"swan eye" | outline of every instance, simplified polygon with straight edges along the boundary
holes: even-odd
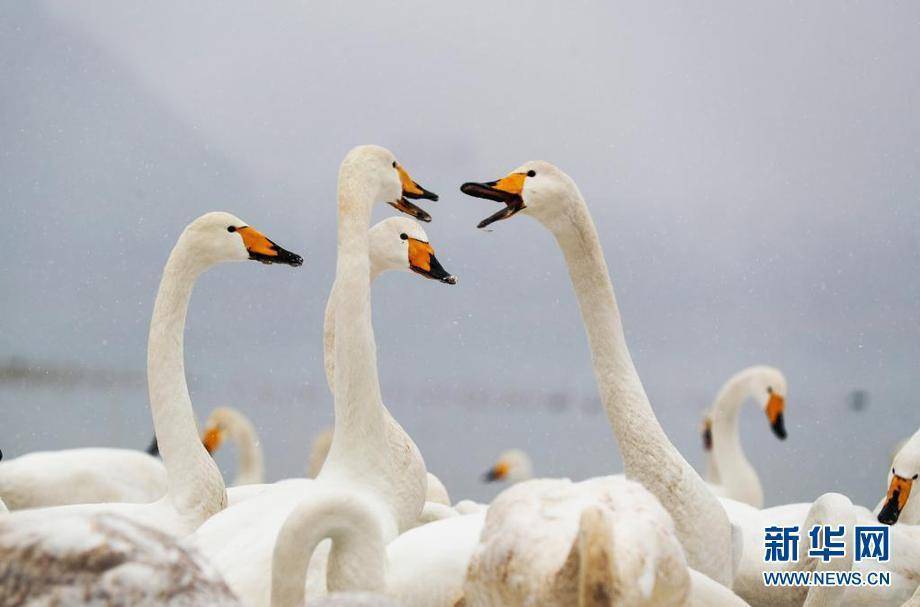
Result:
[[[393,169],[394,168],[397,168],[397,162],[394,160],[392,164]]]
[[[533,170],[529,170],[526,175],[529,177],[534,177],[536,174],[537,173]]]
[[[236,232],[237,228],[234,226],[229,226],[228,228],[227,226],[227,231],[231,233]]]
[[[895,468],[892,468],[892,472],[893,476],[895,473],[896,475]]]
[[[912,478],[913,480],[917,480],[920,475],[920,474],[915,474]]]
[[[401,232],[400,237],[402,240],[406,240],[408,239],[408,235],[406,233],[402,233]]]
[[[768,386],[766,390],[768,394],[772,394],[773,392],[773,390],[771,386]]]

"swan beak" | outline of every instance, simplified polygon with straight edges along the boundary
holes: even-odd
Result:
[[[427,190],[412,179],[407,172],[398,162],[395,166],[398,173],[402,189],[402,195],[400,199],[394,202],[389,202],[389,204],[398,210],[407,214],[423,222],[430,222],[432,218],[427,212],[409,201],[409,199],[424,199],[435,201],[439,199],[438,195]]]
[[[446,271],[434,255],[434,251],[430,244],[413,238],[408,238],[408,252],[410,268],[412,271],[424,276],[444,283],[453,285],[457,283],[457,278]]]
[[[213,454],[220,446],[223,440],[223,433],[220,428],[216,426],[207,428],[202,438],[202,442],[208,453]]]
[[[502,480],[507,476],[509,468],[508,464],[504,462],[499,462],[487,471],[483,476],[483,482],[493,482]]]
[[[284,249],[250,226],[245,226],[235,229],[240,234],[250,259],[267,264],[278,263],[298,267],[302,265],[303,261],[302,257]]]
[[[766,413],[771,427],[774,433],[779,439],[783,440],[787,438],[787,434],[784,422],[784,418],[783,414],[785,406],[785,399],[775,392],[770,394],[766,409]]]
[[[894,474],[888,491],[886,501],[879,513],[877,518],[879,522],[888,525],[893,525],[897,522],[901,512],[907,503],[914,479],[908,479]]]
[[[464,183],[461,187],[461,192],[471,196],[500,202],[505,204],[505,208],[497,212],[480,222],[477,227],[484,228],[494,222],[508,218],[525,208],[522,195],[525,180],[527,177],[527,173],[512,173],[500,180],[484,183],[470,182]]]
[[[703,447],[706,452],[711,451],[713,447],[712,427],[712,423],[708,418],[703,423],[702,435]]]

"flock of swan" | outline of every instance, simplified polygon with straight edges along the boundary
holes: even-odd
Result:
[[[581,480],[534,478],[533,463],[520,449],[504,452],[483,478],[512,483],[489,504],[450,499],[448,489],[426,468],[420,449],[383,404],[371,316],[371,281],[388,270],[410,271],[448,285],[457,282],[439,263],[419,221],[432,218],[412,201],[438,199],[413,180],[388,149],[369,145],[352,149],[342,161],[338,178],[338,259],[324,320],[324,365],[334,402],[335,428],[317,440],[303,476],[266,484],[256,428],[239,412],[225,407],[212,412],[200,433],[185,379],[183,341],[186,313],[197,277],[220,262],[249,260],[297,267],[303,262],[239,218],[221,211],[203,215],[184,228],[166,263],[153,309],[148,342],[149,396],[159,458],[139,451],[99,448],[33,453],[0,464],[0,605],[236,605],[283,607],[306,605],[439,607],[508,606],[738,606],[920,605],[920,497],[910,497],[920,471],[920,431],[902,444],[885,479],[888,489],[875,509],[856,506],[841,493],[826,493],[813,501],[764,509],[764,490],[740,443],[738,421],[742,404],[756,402],[777,438],[785,438],[786,379],[778,369],[764,366],[746,368],[728,380],[703,418],[703,438],[710,458],[705,480],[688,463],[660,426],[631,358],[601,243],[586,203],[571,178],[549,162],[528,162],[497,181],[464,183],[462,193],[502,204],[479,228],[519,215],[530,215],[552,233],[566,261],[589,342],[598,389],[624,463],[624,473]],[[890,524],[892,561],[885,563],[841,559],[827,563],[807,557],[807,536],[797,560],[786,563],[763,562],[763,529],[769,525],[844,524],[850,534],[854,523]],[[812,571],[830,569],[891,571],[890,587],[766,587],[761,579],[763,570]],[[238,444],[238,476],[228,488],[211,454],[227,440]],[[382,201],[415,218],[395,216],[370,227],[372,209]]]

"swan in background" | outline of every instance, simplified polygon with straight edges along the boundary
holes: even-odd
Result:
[[[45,518],[32,517],[25,520],[0,517],[0,577],[5,581],[0,586],[0,605],[104,605],[108,607],[186,607],[192,605],[205,605],[217,607],[242,607],[223,580],[197,552],[178,545],[173,537],[114,513],[99,512],[88,515],[72,512],[64,515]]]
[[[280,528],[299,504],[332,491],[359,498],[371,513],[386,542],[414,525],[424,505],[427,487],[426,469],[418,448],[385,408],[381,398],[370,304],[369,220],[376,201],[398,201],[407,190],[404,172],[390,152],[377,146],[361,146],[347,153],[339,172],[339,225],[336,281],[333,291],[335,316],[334,433],[330,452],[316,480],[292,479],[269,485],[263,492],[212,517],[188,540],[203,551],[246,605],[269,605],[272,579],[272,555]],[[439,266],[422,228],[413,222],[409,231],[392,233],[415,269],[432,274]],[[307,595],[322,594],[326,559],[318,550],[308,580],[318,580],[318,586]],[[439,278],[442,283],[456,282],[448,275]],[[328,591],[352,590],[329,585]]]
[[[50,521],[57,516],[69,516],[74,513],[88,515],[101,512],[115,512],[174,536],[186,536],[226,505],[226,491],[220,472],[200,440],[185,377],[183,349],[183,335],[189,301],[197,278],[207,269],[221,262],[249,260],[300,266],[303,258],[281,248],[239,218],[225,212],[212,212],[199,217],[186,227],[173,249],[165,266],[154,306],[149,335],[147,375],[152,418],[168,480],[168,492],[157,501],[145,504],[108,503],[62,506],[21,511],[11,514],[9,521],[24,525],[29,520]]]
[[[533,478],[533,467],[531,459],[526,452],[520,449],[510,449],[501,453],[495,464],[483,475],[484,482],[506,481],[513,483],[521,482]]]
[[[466,183],[460,189],[466,194],[503,203],[505,207],[479,223],[480,229],[519,213],[531,215],[553,234],[565,257],[587,334],[600,395],[620,448],[627,477],[640,482],[669,510],[691,566],[721,584],[730,585],[735,557],[733,531],[724,510],[705,483],[671,443],[656,418],[628,350],[619,311],[598,235],[589,211],[577,187],[570,177],[549,163],[539,161],[528,163],[498,181],[483,183]]]
[[[738,372],[723,385],[704,419],[703,444],[709,455],[707,479],[712,490],[716,495],[747,503],[757,508],[763,508],[763,489],[756,471],[746,457],[742,448],[738,430],[740,409],[749,397],[763,410],[775,435],[783,441],[787,436],[784,421],[787,384],[785,377],[778,369],[766,366],[752,366]]]
[[[888,478],[888,492],[877,509],[879,522],[890,525],[897,523],[912,525],[920,525],[920,497],[911,498],[912,489],[916,494],[920,492],[915,486],[920,478],[920,429],[911,438],[907,440],[895,456],[892,465]]]
[[[207,451],[213,455],[226,440],[236,444],[238,452],[237,474],[231,486],[239,486],[264,483],[264,459],[260,441],[256,429],[250,420],[240,411],[231,407],[218,407],[211,412],[206,422],[202,440]]]

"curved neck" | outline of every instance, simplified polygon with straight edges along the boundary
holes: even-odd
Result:
[[[359,500],[344,493],[314,497],[299,505],[288,517],[278,534],[273,555],[271,589],[271,607],[299,607],[303,605],[307,569],[316,546],[328,537],[332,542],[327,569],[327,586],[329,591],[363,591],[380,592],[385,589],[386,553],[382,534],[373,516]]]
[[[247,418],[234,416],[229,432],[231,440],[236,443],[238,451],[238,468],[236,477],[233,484],[236,486],[250,484],[258,484],[264,482],[264,462],[263,453],[256,430]]]
[[[168,478],[168,497],[179,514],[202,521],[224,507],[226,501],[226,491],[218,468],[202,444],[187,386],[184,368],[183,337],[188,305],[196,279],[205,268],[194,262],[181,238],[170,255],[163,273],[153,311],[148,342],[148,388],[155,433]]]
[[[659,499],[670,512],[691,566],[723,584],[730,580],[731,541],[729,523],[723,509],[702,480],[667,438],[654,413],[628,350],[617,304],[600,242],[592,218],[577,188],[573,184],[565,199],[557,203],[564,211],[541,221],[553,234],[564,254],[587,334],[600,395],[620,448],[627,477],[640,482]]]
[[[856,522],[851,501],[843,495],[830,493],[821,496],[813,503],[806,516],[801,535],[801,544],[798,561],[788,565],[787,570],[802,571],[813,566],[815,572],[850,571],[853,564],[853,551],[847,548],[843,557],[835,557],[824,563],[820,558],[810,559],[807,555],[811,547],[811,537],[809,532],[815,525],[836,527],[843,526],[846,532],[843,539],[848,546],[852,545],[853,526]],[[846,586],[813,586],[808,589],[803,607],[836,607],[842,603],[846,589]]]
[[[729,379],[720,391],[711,409],[713,446],[712,453],[713,464],[718,471],[719,482],[728,492],[728,497],[746,502],[758,508],[763,507],[763,490],[757,473],[746,457],[740,441],[739,428],[739,415],[742,406],[747,399],[753,395],[750,383],[751,372],[742,372]]]

